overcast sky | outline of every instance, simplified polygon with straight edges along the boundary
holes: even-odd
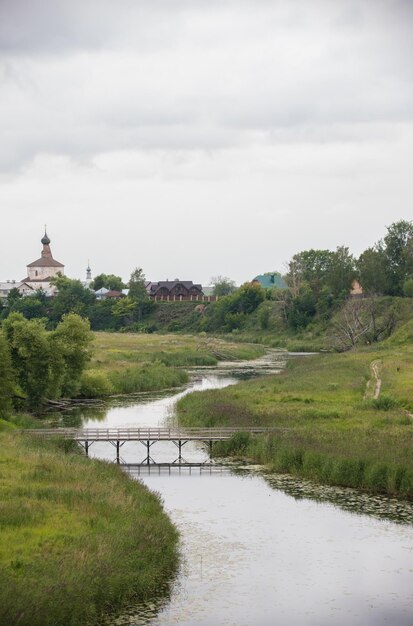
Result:
[[[211,276],[225,274],[240,283],[266,271],[282,269],[295,252],[311,248],[331,248],[345,244],[357,255],[384,235],[386,226],[399,219],[413,219],[413,1],[405,0],[0,0],[0,205],[1,211],[0,280],[24,278],[27,264],[39,257],[43,226],[46,222],[55,258],[65,263],[68,276],[83,278],[89,258],[94,273],[115,273],[127,278],[134,267],[141,266],[150,281],[178,278],[208,283]]]

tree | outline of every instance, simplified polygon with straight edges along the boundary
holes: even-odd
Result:
[[[8,344],[12,366],[18,385],[25,397],[28,408],[37,410],[47,398],[59,398],[63,393],[72,396],[76,394],[80,386],[80,379],[90,355],[89,345],[92,339],[88,321],[82,319],[76,314],[66,315],[54,331],[46,331],[43,320],[28,320],[20,313],[13,313],[3,322],[3,332]]]
[[[0,417],[5,417],[12,410],[12,398],[15,392],[15,374],[13,369],[9,347],[4,335],[0,331]]]
[[[114,303],[112,298],[108,298],[101,300],[96,300],[88,309],[88,317],[90,321],[91,327],[94,330],[116,330],[119,326],[118,321],[113,314],[113,310],[119,300]],[[126,300],[123,297],[120,301]]]
[[[332,326],[332,337],[334,345],[342,350],[346,350],[354,348],[357,344],[362,343],[368,344],[373,343],[390,336],[394,330],[396,323],[396,312],[393,307],[383,306],[378,297],[371,297],[366,299],[361,299],[350,298],[334,318]]]
[[[51,333],[50,340],[53,348],[53,352],[58,354],[62,358],[64,366],[61,384],[60,393],[64,395],[71,396],[77,395],[80,388],[81,376],[87,364],[91,357],[90,345],[93,340],[93,336],[90,330],[90,324],[88,320],[82,319],[79,315],[71,313],[63,316],[62,320],[58,325],[55,331]]]
[[[306,328],[317,312],[317,300],[315,295],[308,286],[303,286],[300,290],[297,296],[291,299],[288,306],[287,315],[288,324],[292,329],[297,330]]]
[[[345,299],[350,292],[353,282],[357,275],[354,258],[350,253],[348,247],[340,246],[331,254],[329,266],[325,278],[325,282],[335,299]]]
[[[390,295],[403,295],[403,284],[410,274],[413,273],[413,222],[402,220],[393,224],[387,228],[387,234],[384,238],[384,253],[386,261],[386,271],[390,284]]]
[[[112,313],[115,318],[119,319],[124,326],[131,324],[134,320],[134,317],[136,309],[136,303],[133,299],[129,297],[125,297],[120,299],[114,304],[112,309]]]
[[[258,285],[248,283],[244,283],[232,296],[233,300],[233,308],[234,312],[249,314],[255,311],[260,304],[265,300],[265,291]]]
[[[16,300],[12,307],[12,311],[19,312],[23,314],[25,318],[29,319],[38,318],[42,318],[47,316],[47,308],[46,304],[43,299],[36,294],[33,294],[20,299]]]
[[[17,288],[12,288],[9,292],[7,296],[7,307],[11,310],[12,310],[15,303],[22,299],[22,296]]]
[[[122,291],[125,287],[121,277],[117,276],[113,274],[106,274],[102,273],[95,277],[91,284],[91,287],[95,292],[103,287],[110,290]]]
[[[203,321],[203,326],[205,330],[213,330],[230,331],[236,328],[240,328],[244,324],[247,315],[255,311],[265,298],[264,290],[258,285],[254,285],[247,283],[230,295],[224,296],[208,307],[205,317]]]
[[[386,271],[386,258],[382,246],[376,246],[365,250],[360,256],[357,262],[357,266],[360,282],[365,293],[370,294],[375,294],[379,295],[388,293],[389,289],[389,280]]]
[[[314,294],[318,295],[325,283],[325,279],[331,268],[333,253],[328,250],[319,250],[311,249],[295,254],[289,263],[286,277],[287,285],[294,290],[294,296],[296,296],[305,284],[309,287]]]
[[[86,317],[90,306],[94,304],[96,298],[94,293],[89,289],[84,288],[81,282],[77,280],[70,279],[64,276],[58,276],[50,281],[57,287],[58,293],[51,301],[51,319],[56,322],[60,320],[63,315],[70,313],[76,313],[82,317]]]
[[[289,264],[286,279],[291,297],[285,297],[283,301],[284,313],[289,325],[294,329],[305,328],[316,315],[320,318],[329,318],[333,310],[339,306],[349,294],[353,282],[357,274],[355,264],[355,260],[346,246],[339,246],[335,251],[310,249],[294,255]]]
[[[371,315],[366,315],[366,303],[362,300],[354,299],[350,299],[340,311],[334,321],[332,333],[334,342],[339,349],[344,350],[348,350],[353,348],[358,344],[362,337],[366,335],[370,330],[372,326],[372,320]]]
[[[130,277],[129,286],[129,297],[136,301],[147,299],[148,295],[146,288],[146,279],[144,274],[142,268],[135,268]]]
[[[28,406],[33,409],[38,408],[44,399],[48,397],[50,391],[51,369],[51,359],[52,353],[43,321],[37,320],[26,320],[21,313],[12,313],[3,323],[3,329],[9,345],[13,368],[16,374],[19,385],[26,397]]]
[[[387,228],[387,233],[383,240],[376,243],[373,247],[366,250],[362,253],[357,263],[361,283],[365,292],[380,294],[400,296],[404,295],[404,284],[413,273],[413,221],[400,220]]]
[[[151,302],[146,288],[146,280],[142,268],[136,268],[131,275],[129,283],[129,291],[128,298],[135,303],[135,316],[138,321],[140,321],[144,312],[150,309]]]
[[[214,296],[220,296],[218,297],[229,295],[236,290],[236,285],[234,281],[227,277],[221,275],[211,278],[210,283],[213,287],[213,291],[212,292]]]

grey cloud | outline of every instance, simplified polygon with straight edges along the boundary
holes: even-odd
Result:
[[[4,53],[57,53],[65,51],[103,49],[123,45],[141,48],[160,48],[177,41],[191,29],[192,23],[215,15],[220,18],[230,11],[236,16],[242,14],[253,23],[256,18],[264,17],[269,27],[274,29],[304,27],[312,23],[331,25],[333,29],[347,29],[379,24],[409,35],[413,6],[410,0],[365,0],[361,3],[357,0],[314,0],[304,3],[299,0],[207,0],[116,0],[3,0],[0,4],[0,50]],[[218,20],[215,28],[219,31],[220,25]]]
[[[371,124],[371,138],[384,132],[379,126],[411,121],[413,108],[411,20],[413,3],[401,0],[330,1],[316,0],[304,4],[296,0],[244,0],[238,1],[154,0],[150,2],[99,0],[4,0],[0,1],[0,134],[0,169],[12,171],[40,153],[68,154],[75,159],[118,150],[210,150],[248,145],[252,142],[339,141],[344,137],[356,141],[362,127]]]

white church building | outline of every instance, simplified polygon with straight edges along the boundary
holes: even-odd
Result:
[[[52,252],[50,246],[51,242],[46,231],[41,241],[43,248],[41,252],[41,257],[35,261],[27,265],[27,277],[22,280],[21,282],[30,287],[35,291],[41,289],[49,296],[53,295],[56,291],[56,287],[50,283],[51,279],[59,274],[64,275],[64,264],[61,263],[53,258]]]
[[[41,240],[42,246],[41,257],[27,265],[27,276],[20,281],[12,280],[4,281],[0,281],[0,302],[6,300],[9,294],[13,289],[17,289],[22,296],[27,296],[35,294],[37,290],[41,290],[48,296],[52,296],[57,293],[57,289],[50,281],[59,274],[64,275],[65,265],[54,259],[50,245],[51,241],[45,229],[45,233]],[[92,282],[92,273],[89,262],[86,272],[86,280],[81,282],[84,287],[89,289]]]

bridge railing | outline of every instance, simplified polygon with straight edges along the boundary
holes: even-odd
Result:
[[[238,433],[242,432],[252,434],[261,434],[273,432],[280,429],[275,428],[255,427],[241,427],[213,427],[209,428],[193,427],[142,427],[106,428],[83,429],[65,428],[43,429],[28,429],[21,431],[23,433],[43,437],[57,437],[82,441],[139,440],[175,440],[173,439],[201,440],[227,439]]]

